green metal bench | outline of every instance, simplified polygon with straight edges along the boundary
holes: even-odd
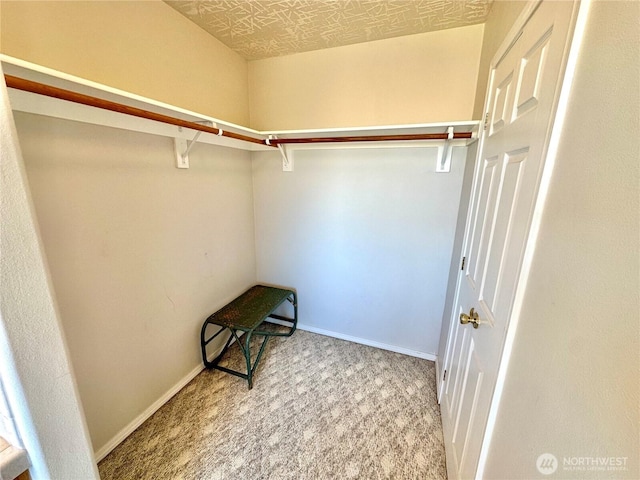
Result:
[[[253,388],[253,376],[269,338],[273,336],[291,336],[297,327],[297,294],[292,290],[284,289],[260,285],[255,285],[234,300],[207,318],[203,324],[201,331],[201,346],[203,362],[208,369],[217,369],[230,374],[238,376],[247,380],[249,389]],[[229,369],[218,364],[230,346],[233,339],[242,351],[246,361],[247,373]],[[221,353],[210,362],[207,357],[206,345],[227,330],[231,333]],[[279,320],[287,323],[288,331],[286,332],[258,329],[264,322],[271,323],[268,318]],[[294,306],[294,318],[286,317],[272,313],[287,300]],[[255,335],[264,337],[254,362],[252,364],[250,345],[251,340]],[[214,335],[206,339],[206,330],[209,325],[215,325],[221,328]],[[244,332],[244,342],[239,341],[240,332]]]

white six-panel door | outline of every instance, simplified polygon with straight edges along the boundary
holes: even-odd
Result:
[[[449,479],[474,478],[476,470],[516,287],[533,213],[565,64],[569,40],[577,9],[575,3],[546,1],[528,10],[529,16],[521,30],[506,41],[512,46],[494,63],[490,73],[484,136],[479,150],[463,251],[465,264],[459,275],[443,368],[441,391],[441,406]],[[475,329],[472,323],[460,324],[460,315],[471,316],[471,309],[477,313],[479,325]]]

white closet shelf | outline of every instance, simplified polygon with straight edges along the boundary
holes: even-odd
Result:
[[[4,55],[0,55],[4,74],[34,82],[130,107],[188,122],[194,123],[262,140],[267,137],[254,130],[238,125],[114,88]],[[137,117],[16,89],[9,87],[9,99],[13,110],[81,122],[175,138],[192,140],[198,131],[192,129]],[[253,151],[274,149],[264,144],[253,143],[208,133],[198,138],[198,142],[214,144],[239,149]]]
[[[349,147],[375,146],[380,147],[417,146],[434,143],[430,136],[437,135],[438,144],[465,145],[475,140],[479,125],[479,121],[462,121],[398,125],[298,130],[259,131],[107,86],[5,55],[0,54],[3,72],[6,75],[87,96],[122,106],[168,117],[178,121],[189,122],[205,126],[205,133],[201,135],[193,129],[96,107],[9,87],[9,96],[12,109],[17,111],[135,131],[191,141],[198,135],[196,141],[250,151],[272,151],[276,145],[294,143],[288,147],[295,149],[324,148],[347,148],[344,142],[349,141]],[[251,141],[229,138],[226,134],[250,137]]]
[[[329,137],[344,136],[348,137],[372,135],[380,136],[393,135],[428,134],[434,133],[437,134],[447,132],[448,127],[453,127],[455,133],[469,132],[476,133],[480,122],[478,121],[453,121],[445,122],[375,126],[331,128],[317,129],[283,130],[265,131],[259,132],[266,136],[272,135],[282,139],[302,137],[316,137],[320,138]]]

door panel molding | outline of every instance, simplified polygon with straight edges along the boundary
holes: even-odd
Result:
[[[480,138],[462,249],[466,262],[465,269],[459,272],[443,364],[448,373],[440,388],[445,397],[442,415],[449,478],[481,478],[506,370],[504,353],[508,334],[517,325],[511,322],[517,293],[522,288],[523,268],[532,239],[532,226],[545,191],[540,188],[542,178],[548,167],[547,161],[549,140],[557,113],[556,109],[578,10],[578,4],[565,2],[535,1],[527,5],[492,63],[485,103],[485,116],[488,120],[488,129]],[[464,313],[465,325],[459,323]]]

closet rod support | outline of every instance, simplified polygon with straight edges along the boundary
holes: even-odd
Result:
[[[288,172],[293,171],[293,158],[291,155],[292,152],[287,152],[285,146],[278,144],[278,148],[281,154],[282,158],[283,171]]]
[[[447,138],[444,142],[444,144],[442,147],[438,147],[438,158],[436,168],[436,173],[449,173],[451,169],[452,149],[451,142],[455,137],[454,131],[454,127],[447,127]]]
[[[189,154],[194,145],[195,144],[202,133],[201,131],[197,131],[193,139],[188,143],[186,151],[184,151],[183,156],[184,157],[188,157]]]
[[[266,145],[271,146],[276,145],[281,154],[282,160],[282,165],[283,171],[289,172],[293,170],[293,157],[291,156],[291,152],[287,152],[285,146],[277,141],[277,136],[273,135],[269,135],[269,136],[265,141]]]

